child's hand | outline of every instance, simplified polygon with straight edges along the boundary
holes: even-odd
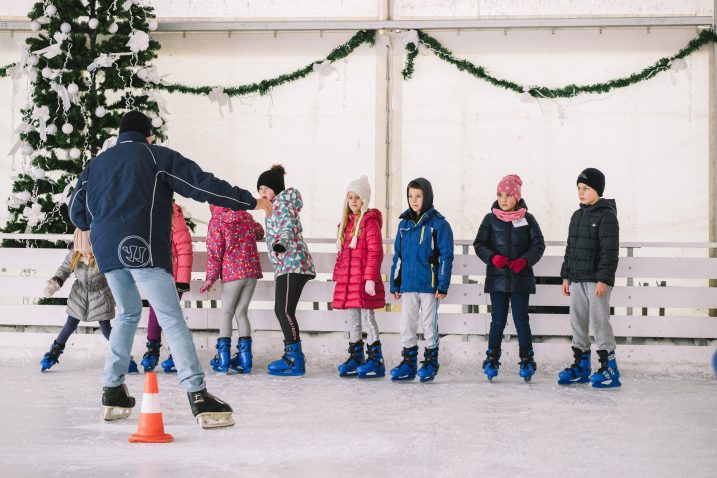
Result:
[[[512,261],[508,264],[508,266],[513,272],[517,274],[518,273],[522,270],[528,265],[527,260],[521,257]]]
[[[508,258],[504,256],[497,254],[491,258],[492,265],[493,264],[496,268],[501,269],[507,266],[510,262]]]
[[[371,280],[367,280],[365,284],[365,293],[371,296],[375,296],[376,295],[375,286],[375,281]]]
[[[595,290],[595,295],[599,297],[603,297],[607,294],[608,286],[607,284],[601,282],[597,282]]]
[[[272,202],[262,197],[258,198],[257,197],[255,210],[263,210],[265,213],[266,217],[270,217],[272,214]]]
[[[394,291],[393,296],[395,300],[399,300],[401,296],[400,292],[395,292]]]
[[[211,288],[213,284],[211,283],[206,283],[204,287],[203,285],[200,289],[200,293],[204,293],[208,291]]]
[[[570,296],[570,281],[566,280],[563,280],[562,287],[562,292],[564,296]]]
[[[436,291],[435,295],[436,299],[443,299],[448,295],[445,293],[440,291]]]
[[[59,284],[54,280],[50,279],[45,287],[43,292],[45,297],[49,297],[53,295],[57,292],[60,288]]]

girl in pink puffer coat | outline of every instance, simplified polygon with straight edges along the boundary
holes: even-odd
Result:
[[[365,175],[349,184],[343,208],[342,221],[339,227],[337,244],[338,254],[333,275],[335,285],[332,305],[332,309],[346,309],[350,312],[349,321],[349,358],[338,367],[339,376],[345,377],[358,375],[359,378],[382,377],[385,373],[378,328],[373,310],[385,307],[385,293],[381,275],[381,266],[383,258],[382,231],[382,215],[378,209],[368,209],[371,191],[368,179]],[[362,321],[366,324],[368,361],[364,356]]]
[[[241,373],[250,373],[252,367],[251,336],[251,327],[248,316],[248,308],[258,280],[262,275],[256,241],[264,238],[264,228],[255,221],[250,213],[221,207],[213,207],[207,235],[207,254],[206,285],[199,290],[205,292],[220,278],[222,283],[222,313],[219,337],[217,341],[217,355],[209,362],[216,372],[227,373],[231,370]],[[238,333],[237,355],[230,359],[232,327],[232,318],[236,321]]]

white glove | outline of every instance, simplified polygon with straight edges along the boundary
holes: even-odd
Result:
[[[44,289],[44,296],[47,297],[54,295],[60,288],[59,284],[54,280],[50,279]]]
[[[375,281],[371,280],[367,280],[365,284],[365,291],[368,295],[373,296],[375,296],[376,292],[375,287]]]

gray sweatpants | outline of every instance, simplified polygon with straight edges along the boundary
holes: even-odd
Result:
[[[247,278],[223,283],[221,296],[222,306],[222,314],[220,326],[220,337],[232,337],[232,317],[236,322],[239,337],[251,337],[251,327],[248,316],[248,308],[254,292],[257,282],[257,278]]]
[[[349,327],[349,338],[350,342],[355,343],[361,340],[363,331],[365,329],[367,336],[367,343],[372,344],[379,340],[379,333],[378,326],[375,319],[375,314],[373,309],[367,309],[353,308],[348,310],[350,314],[348,323]],[[365,325],[362,329],[362,318]]]
[[[576,282],[570,284],[570,318],[573,334],[572,345],[583,351],[590,351],[590,344],[589,327],[593,330],[594,337],[598,350],[614,351],[616,347],[616,342],[610,322],[610,296],[613,288],[608,286],[606,295],[601,297],[595,295],[596,282]]]
[[[425,342],[425,347],[431,349],[437,347],[439,343],[438,324],[438,300],[433,293],[402,293],[402,300],[401,333],[401,343],[404,348],[409,348],[417,345],[417,330],[419,319],[422,324]]]

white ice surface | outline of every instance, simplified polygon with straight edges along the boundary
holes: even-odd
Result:
[[[186,396],[174,375],[158,374],[165,430],[176,438],[171,444],[129,444],[126,438],[136,431],[145,376],[129,376],[126,383],[138,402],[129,419],[105,424],[101,419],[101,355],[68,347],[59,364],[46,374],[39,371],[40,349],[34,360],[0,360],[3,390],[0,394],[0,477],[187,477],[410,476],[472,476],[691,477],[717,477],[717,382],[705,367],[663,375],[642,372],[638,364],[625,363],[622,389],[595,390],[586,385],[561,387],[553,380],[560,363],[541,363],[538,349],[539,372],[529,385],[517,376],[515,360],[507,359],[496,383],[489,383],[468,363],[448,358],[435,383],[393,383],[388,379],[365,381],[337,378],[333,363],[341,356],[346,343],[333,339],[320,348],[335,351],[318,358],[318,348],[309,357],[309,371],[304,378],[278,378],[266,376],[265,365],[273,356],[258,341],[255,373],[249,376],[207,374],[208,390],[232,404],[238,425],[227,429],[202,430],[192,418]],[[397,358],[398,344],[390,344],[388,366]],[[484,350],[484,344],[469,345]]]

